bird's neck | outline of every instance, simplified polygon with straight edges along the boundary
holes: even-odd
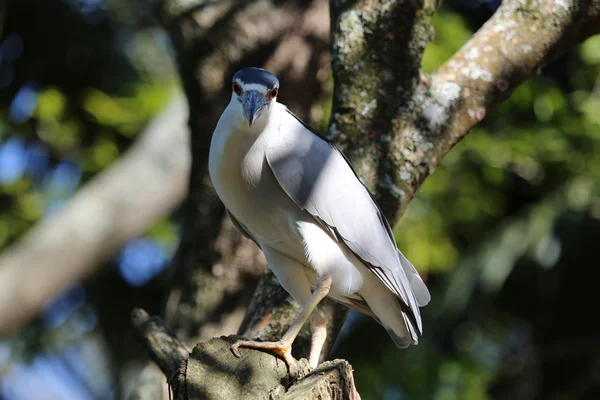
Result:
[[[244,164],[254,157],[259,157],[265,143],[264,133],[270,131],[267,124],[276,124],[276,114],[272,112],[274,107],[265,110],[255,122],[250,126],[244,116],[231,105],[223,112],[212,138],[209,159],[209,167],[213,180],[226,179],[225,175],[234,174],[240,174]]]

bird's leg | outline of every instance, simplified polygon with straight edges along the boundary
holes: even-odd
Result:
[[[311,340],[311,347],[309,359],[309,364],[311,369],[315,369],[318,365],[320,357],[321,352],[327,336],[326,321],[320,314],[318,310],[315,310],[311,316],[311,331],[312,335]]]
[[[297,373],[297,367],[295,359],[291,356],[291,350],[292,344],[302,327],[309,318],[321,300],[327,296],[331,286],[331,277],[327,275],[317,277],[316,286],[308,302],[304,304],[300,312],[292,324],[280,340],[276,342],[266,342],[239,340],[232,345],[231,349],[236,357],[240,357],[239,348],[242,347],[271,351],[282,358],[288,367],[289,374],[292,379],[296,377]],[[315,330],[313,327],[313,337],[311,349],[311,367],[313,358],[316,360],[314,365],[318,364],[318,357],[326,336],[320,334],[315,337]],[[317,355],[313,356],[316,347],[318,347]],[[316,329],[321,333],[322,329],[320,326]],[[324,319],[322,324],[324,329]]]

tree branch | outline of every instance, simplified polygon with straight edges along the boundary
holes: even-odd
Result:
[[[188,358],[190,352],[163,323],[158,317],[151,317],[142,309],[136,308],[131,312],[132,324],[137,331],[155,363],[159,366],[166,376],[170,376],[178,372],[182,362]]]
[[[300,362],[300,378],[290,386],[286,365],[278,358],[268,353],[245,349],[241,350],[242,356],[239,360],[230,352],[230,346],[241,337],[231,336],[213,339],[197,345],[192,352],[188,361],[186,374],[187,384],[187,394],[189,399],[263,399],[276,398],[284,400],[315,399],[328,399],[359,400],[360,397],[356,391],[351,367],[346,361],[338,360],[323,363],[311,373],[305,359]]]
[[[185,125],[188,111],[182,94],[174,97],[162,113],[149,124],[129,151],[110,168],[85,185],[63,209],[37,225],[18,242],[0,255],[0,336],[8,335],[37,314],[43,307],[47,300],[72,282],[86,278],[109,257],[131,238],[143,233],[159,218],[165,215],[181,202],[187,190],[186,176],[189,170],[188,130]]]
[[[277,398],[293,400],[313,398],[361,400],[354,385],[352,369],[346,361],[338,360],[324,363],[310,373],[308,362],[304,359],[299,362],[299,380],[290,383],[287,367],[283,361],[270,353],[245,349],[241,349],[242,357],[237,359],[230,350],[231,346],[240,336],[225,336],[197,344],[191,354],[158,317],[149,317],[147,313],[140,309],[133,309],[132,314],[132,322],[153,360],[168,378],[169,384],[176,400],[199,399],[227,399],[234,400],[268,398]]]
[[[491,19],[472,37],[470,41],[432,76],[429,102],[423,110],[423,120],[439,129],[430,129],[439,137],[433,157],[424,157],[424,161],[435,167],[440,158],[474,126],[489,114],[493,107],[508,97],[517,86],[545,65],[591,35],[600,32],[600,0],[576,1],[531,1],[524,3],[514,0],[508,0],[503,3]],[[437,109],[436,120],[432,120],[433,109]]]
[[[152,359],[159,367],[168,378],[169,388],[173,390],[175,400],[183,400],[187,399],[186,377],[186,372],[188,361],[189,351],[164,324],[158,317],[150,317],[144,310],[135,308],[131,313],[132,323],[135,328]]]

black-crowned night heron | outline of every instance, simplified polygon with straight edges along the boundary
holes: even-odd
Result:
[[[416,344],[422,329],[419,307],[427,304],[431,298],[427,288],[410,262],[398,251],[389,225],[370,193],[360,181],[346,158],[335,146],[310,128],[277,100],[279,80],[267,70],[246,67],[233,76],[231,101],[221,116],[212,138],[209,160],[209,171],[215,190],[225,205],[235,225],[261,248],[271,269],[283,287],[303,307],[298,317],[278,342],[237,341],[231,348],[235,355],[239,356],[238,347],[261,349],[273,352],[284,359],[292,376],[296,374],[296,364],[291,354],[291,346],[304,323],[311,318],[312,340],[309,361],[311,367],[316,368],[326,335],[325,320],[314,310],[319,302],[326,296],[374,318],[386,329],[397,346],[403,348]]]

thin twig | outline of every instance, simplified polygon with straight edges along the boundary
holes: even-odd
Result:
[[[185,387],[186,382],[185,377],[187,365],[187,361],[190,352],[164,324],[159,317],[149,316],[147,312],[142,309],[136,308],[131,312],[132,323],[138,332],[150,356],[168,378],[167,379],[170,388],[172,389],[174,398],[178,400],[187,398]]]

